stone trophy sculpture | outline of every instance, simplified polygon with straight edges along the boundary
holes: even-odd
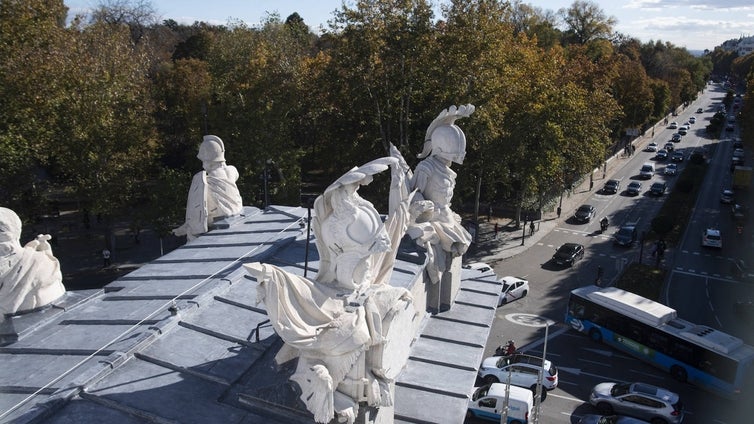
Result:
[[[317,422],[324,423],[337,416],[339,420],[352,423],[357,415],[360,401],[375,407],[391,406],[393,402],[393,380],[407,360],[411,336],[399,333],[407,331],[415,314],[408,290],[390,286],[389,282],[399,243],[408,226],[411,195],[407,189],[408,166],[395,148],[391,146],[391,155],[352,169],[330,185],[314,204],[315,213],[312,224],[320,257],[320,268],[315,281],[289,273],[273,265],[257,263],[245,265],[249,273],[259,281],[258,299],[264,303],[273,326],[285,344],[275,359],[280,364],[298,357],[297,369],[291,378],[302,389],[300,397]],[[358,187],[371,183],[374,175],[391,168],[391,186],[389,212],[384,222],[373,205],[358,194]]]
[[[444,272],[449,270],[451,259],[463,256],[471,242],[471,236],[466,229],[461,226],[461,218],[450,209],[457,174],[450,168],[452,163],[462,164],[466,153],[466,138],[462,130],[454,123],[457,119],[470,116],[476,110],[473,105],[469,104],[458,107],[452,106],[439,114],[427,129],[422,153],[417,156],[423,160],[419,163],[410,179],[410,188],[417,191],[411,209],[416,218],[408,230],[408,234],[419,244],[426,248],[429,258],[426,272],[433,283],[441,281]]]
[[[22,223],[16,212],[0,206],[0,314],[5,315],[32,310],[49,304],[64,295],[66,291],[62,281],[62,275],[59,262],[53,255],[49,242],[51,235],[41,234],[24,246],[20,244]]]
[[[216,219],[240,214],[243,208],[242,198],[236,184],[239,174],[234,166],[226,165],[224,156],[225,148],[221,139],[214,135],[205,135],[201,144],[197,158],[203,162],[203,170],[194,176],[189,190],[184,224],[172,231],[176,235],[186,235],[189,242],[207,231]]]

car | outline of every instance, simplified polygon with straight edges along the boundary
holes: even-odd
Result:
[[[658,144],[654,142],[650,142],[645,148],[644,150],[648,152],[656,152],[658,148]]]
[[[649,189],[650,194],[657,196],[662,196],[665,192],[667,188],[667,184],[664,182],[654,182],[650,187],[650,191]]]
[[[653,163],[644,163],[641,168],[639,174],[640,177],[646,179],[651,179],[653,176],[655,171],[655,167]]]
[[[681,142],[682,140],[682,135],[679,133],[674,133],[671,138],[671,141],[676,142]]]
[[[731,132],[735,130],[735,126],[736,125],[728,123],[730,124],[727,124],[725,130],[729,132]]]
[[[682,135],[680,136],[687,135],[688,131],[688,129],[684,127],[679,127],[678,130],[678,134]]]
[[[663,147],[663,149],[669,152],[670,152],[674,150],[674,143],[670,142],[667,142]]]
[[[661,149],[657,151],[655,156],[656,160],[666,160],[668,157],[668,151],[664,149]]]
[[[664,174],[667,175],[676,175],[677,173],[677,165],[674,163],[669,163],[664,169]]]
[[[684,154],[678,150],[671,155],[671,161],[676,162],[682,162],[684,159]]]
[[[730,189],[723,189],[721,192],[720,198],[720,202],[725,204],[729,204],[733,203],[734,199],[734,191]]]
[[[720,230],[715,228],[708,228],[703,231],[701,245],[704,247],[708,247],[720,249],[722,248],[722,239]]]
[[[668,127],[670,129],[677,129],[678,127],[678,126],[677,122],[671,122]]]
[[[646,421],[637,419],[632,417],[615,415],[606,415],[586,414],[581,417],[577,424],[650,424]]]
[[[696,113],[703,113],[703,108],[698,108],[696,111]]]
[[[469,263],[462,266],[463,269],[480,271],[478,272],[485,274],[493,272],[492,267],[487,264],[483,262],[471,262],[473,263]]]
[[[735,149],[743,149],[743,144],[740,140],[736,140],[732,142],[732,147],[735,151]]]
[[[626,192],[631,195],[637,195],[641,192],[642,185],[640,182],[636,181],[632,181],[627,187]]]
[[[691,126],[691,122],[687,121],[688,122],[684,122],[684,125],[683,123],[682,128],[685,128],[686,130],[690,130]]]
[[[572,266],[579,260],[584,257],[585,249],[583,245],[576,243],[565,243],[558,248],[552,258],[555,263],[559,265]]]
[[[746,214],[746,211],[743,205],[737,204],[731,204],[731,216],[735,221],[739,222],[743,222],[745,218]]]
[[[602,382],[593,387],[589,397],[589,403],[595,407],[599,413],[606,415],[619,414],[646,420],[653,423],[668,423],[673,424],[682,423],[684,416],[683,406],[678,394],[662,388],[645,383],[636,382],[630,383]]]
[[[621,226],[614,236],[614,244],[616,245],[628,247],[632,246],[638,237],[638,231],[635,224],[628,224]]]
[[[692,116],[690,117],[688,122],[691,124],[695,124],[696,120],[696,117],[694,116]]]
[[[546,391],[555,389],[558,384],[558,370],[552,362],[543,358],[526,354],[516,353],[511,355],[487,357],[482,363],[478,372],[479,376],[485,384],[489,384],[501,382],[507,382],[510,377],[510,384],[519,387],[530,388],[535,394],[540,372],[542,375],[541,384],[544,389],[541,394],[544,398]]]
[[[618,192],[620,188],[620,180],[610,179],[605,183],[603,187],[602,192],[608,194],[614,194]]]
[[[529,284],[528,280],[522,278],[510,276],[507,276],[500,279],[500,281],[503,285],[498,303],[498,307],[510,302],[527,296],[529,289]]]
[[[743,148],[734,148],[732,155],[733,158],[740,158],[740,161],[743,162],[745,154]]]
[[[596,210],[594,206],[587,204],[579,206],[579,207],[574,214],[574,219],[578,222],[585,223],[590,221],[596,214]]]

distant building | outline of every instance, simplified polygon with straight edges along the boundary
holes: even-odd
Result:
[[[740,56],[744,56],[754,52],[754,36],[750,36],[744,37],[743,36],[738,39],[733,39],[725,41],[720,47],[726,51],[736,52]]]

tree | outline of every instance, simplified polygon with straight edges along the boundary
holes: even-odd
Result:
[[[598,39],[608,39],[612,34],[613,28],[617,22],[615,18],[606,16],[603,10],[595,2],[578,0],[573,2],[570,7],[559,11],[566,27],[564,34],[566,41],[583,45]]]

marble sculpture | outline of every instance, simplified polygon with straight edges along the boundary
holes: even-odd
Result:
[[[24,246],[20,244],[22,225],[21,220],[15,212],[8,208],[0,207],[0,312],[3,316],[31,310],[48,305],[65,294],[66,290],[62,282],[62,275],[59,262],[53,254],[49,241],[52,237],[47,234],[41,234]]]
[[[393,406],[394,380],[408,359],[415,312],[411,295],[406,289],[390,286],[390,278],[400,242],[411,226],[418,241],[432,251],[430,261],[464,253],[471,239],[449,207],[456,179],[449,163],[462,163],[465,152],[465,137],[453,121],[473,113],[473,105],[459,107],[452,107],[442,112],[428,130],[423,157],[433,153],[412,172],[397,149],[392,145],[390,155],[352,169],[333,183],[315,201],[312,228],[320,258],[319,272],[313,281],[269,264],[256,263],[246,264],[247,271],[259,282],[257,299],[264,303],[272,325],[285,343],[275,358],[279,365],[298,357],[296,370],[291,378],[301,389],[300,398],[318,423],[327,423],[335,417],[341,422],[354,423],[361,402],[377,408]],[[388,214],[383,220],[373,204],[359,195],[358,187],[369,184],[374,176],[388,169],[392,172]],[[441,272],[444,266],[435,266],[433,272]]]
[[[218,219],[239,214],[243,208],[242,198],[236,184],[239,174],[235,167],[225,164],[225,147],[221,139],[214,135],[205,135],[199,149],[197,157],[203,164],[203,169],[193,177],[188,196],[185,221],[181,226],[173,230],[174,235],[186,235],[188,242],[208,231],[213,222]]]

